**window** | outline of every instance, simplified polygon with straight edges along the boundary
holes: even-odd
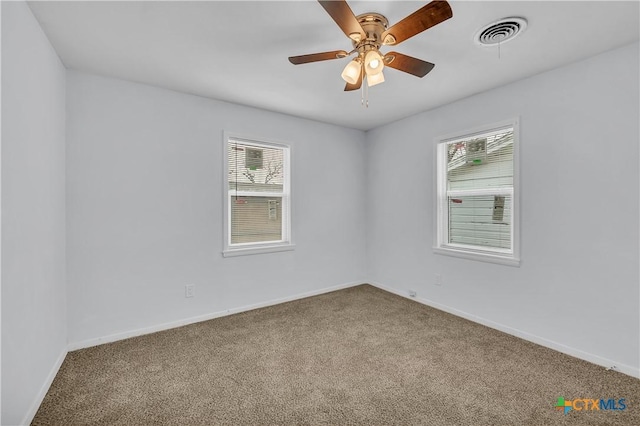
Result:
[[[508,122],[490,126],[474,131],[438,139],[436,146],[437,200],[435,253],[513,265],[519,265],[518,190],[518,120]]]
[[[292,250],[290,220],[290,148],[286,145],[246,139],[225,134],[225,240],[223,256],[229,256],[287,250]]]

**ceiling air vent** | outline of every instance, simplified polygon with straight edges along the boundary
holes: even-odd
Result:
[[[494,46],[512,40],[526,29],[527,25],[527,21],[523,18],[515,17],[509,17],[492,23],[482,28],[475,36],[475,42],[483,46]]]

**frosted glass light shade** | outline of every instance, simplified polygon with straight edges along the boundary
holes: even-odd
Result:
[[[361,70],[361,65],[357,60],[353,60],[347,64],[347,65],[344,69],[341,75],[346,82],[350,84],[356,84],[360,76]]]
[[[370,50],[365,57],[365,69],[367,76],[375,75],[381,73],[384,67],[383,59],[380,55],[376,50]]]
[[[384,82],[385,80],[383,72],[379,72],[378,74],[371,75],[367,75],[367,81],[368,87],[370,87]]]

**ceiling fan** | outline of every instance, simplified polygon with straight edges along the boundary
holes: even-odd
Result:
[[[393,51],[383,54],[379,51],[381,46],[394,46],[452,17],[453,13],[447,1],[432,1],[389,28],[387,18],[377,13],[367,13],[355,16],[345,0],[317,0],[321,5],[352,42],[353,50],[349,52],[340,50],[289,57],[289,61],[295,65],[344,58],[356,52],[357,56],[347,64],[342,73],[342,78],[347,82],[344,91],[358,90],[362,85],[363,80],[366,76],[367,85],[371,86],[384,82],[383,68],[387,66],[421,78],[433,69],[434,64]]]

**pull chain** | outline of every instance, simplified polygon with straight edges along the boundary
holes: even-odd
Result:
[[[366,76],[364,76],[362,81],[361,90],[361,105],[364,109],[369,107],[368,92],[368,84],[365,84],[365,82]]]
[[[368,80],[365,89],[366,96],[365,97],[365,107],[368,108],[369,106],[369,97]],[[363,82],[364,84],[364,81]]]

